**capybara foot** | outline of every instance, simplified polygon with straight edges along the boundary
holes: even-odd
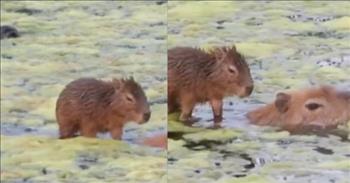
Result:
[[[219,123],[222,122],[223,118],[222,116],[214,116],[214,119],[213,119],[215,123]]]

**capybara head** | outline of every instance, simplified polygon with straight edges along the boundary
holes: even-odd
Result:
[[[114,95],[112,97],[111,106],[113,111],[117,112],[120,115],[124,115],[127,121],[134,121],[140,123],[145,123],[150,119],[151,115],[150,108],[146,97],[144,92],[139,84],[135,82],[133,78],[128,79],[113,79],[112,83],[114,87],[115,91]]]
[[[320,87],[291,92],[281,92],[277,94],[274,103],[258,109],[249,113],[248,112],[248,117],[253,123],[265,125],[266,124],[277,124],[291,131],[295,131],[327,129],[334,128],[339,124],[347,122],[350,118],[350,91],[339,91],[329,85]]]
[[[232,93],[241,97],[249,96],[252,92],[253,88],[253,82],[248,64],[246,63],[245,59],[241,54],[237,52],[235,46],[231,47],[221,47],[213,49],[210,54],[215,56],[217,63],[216,67],[212,74],[212,78],[217,79],[218,82],[223,82],[227,87],[227,93],[230,94]]]

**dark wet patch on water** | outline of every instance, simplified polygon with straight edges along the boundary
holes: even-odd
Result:
[[[248,170],[255,168],[255,164],[252,158],[247,154],[240,154],[239,156],[243,159],[244,159],[250,162],[249,164],[244,165],[244,167],[247,171]]]
[[[263,24],[263,20],[255,17],[250,17],[252,18],[247,19],[245,22],[246,25],[251,26],[259,26]]]
[[[314,23],[320,22],[324,22],[336,19],[336,18],[340,18],[342,16],[311,16],[300,14],[292,14],[294,15],[290,15],[286,16],[288,19],[294,22],[316,22]]]
[[[169,163],[173,162],[178,161],[178,159],[170,157],[168,157],[168,162],[171,162]]]
[[[1,36],[1,41],[2,39],[11,38],[16,38],[20,36],[19,31],[14,27],[6,25],[3,25],[0,27],[1,31],[0,29],[1,34],[0,32]]]
[[[341,68],[350,66],[350,55],[345,54],[337,57],[328,58],[317,61],[316,64],[321,67],[325,67],[330,66]]]
[[[308,32],[298,33],[286,33],[290,36],[294,36],[307,37],[314,37],[321,38],[325,39],[330,38],[342,39],[348,35],[344,34],[343,34],[336,31],[306,31]]]
[[[168,137],[169,139],[178,140],[184,139],[183,136],[183,135],[187,134],[183,132],[168,132]]]
[[[81,169],[83,170],[87,169],[91,168],[89,167],[97,163],[98,163],[98,159],[97,155],[85,153],[84,153],[82,154],[81,154],[77,157],[76,162],[77,166]]]
[[[202,140],[198,142],[191,141],[184,138],[183,136],[190,133],[176,132],[168,132],[168,137],[169,139],[178,140],[184,140],[186,144],[182,145],[190,150],[196,151],[207,150],[213,150],[213,148],[218,146],[220,145],[224,145],[228,143],[232,143],[235,138],[224,140],[217,140],[219,141],[213,140]]]
[[[312,150],[314,150],[322,154],[329,155],[330,155],[334,154],[333,150],[322,147],[317,147]]]
[[[224,161],[227,160],[228,160],[234,157],[237,158],[237,157],[244,160],[248,161],[248,163],[242,165],[243,167],[243,172],[247,172],[253,169],[257,166],[255,161],[254,160],[249,154],[245,153],[240,153],[229,151],[224,150],[220,150],[219,153],[221,154]],[[264,165],[264,163],[260,165],[260,166]],[[243,175],[245,175],[244,173]]]
[[[233,139],[229,139],[224,141],[206,140],[202,140],[198,142],[188,141],[185,142],[187,143],[183,146],[191,150],[195,151],[206,150],[210,150],[217,146],[222,145],[229,143],[230,143],[234,140]]]
[[[165,4],[166,5],[167,4],[167,0],[159,0],[161,1],[156,1],[156,5],[161,5]]]
[[[21,8],[13,11],[17,13],[22,13],[26,14],[30,16],[30,15],[42,13],[42,10],[38,9],[28,8]]]
[[[235,174],[231,176],[238,178],[246,177],[248,175],[244,174]]]

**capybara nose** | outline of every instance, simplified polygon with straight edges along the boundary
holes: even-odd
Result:
[[[146,112],[148,113],[144,113],[143,117],[145,122],[146,122],[150,119],[151,115],[151,112]]]
[[[252,92],[254,87],[253,86],[253,85],[246,87],[246,95],[249,96]]]

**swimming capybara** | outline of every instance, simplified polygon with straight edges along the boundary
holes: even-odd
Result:
[[[346,123],[350,118],[350,91],[340,91],[330,86],[322,86],[320,87],[315,87],[297,91],[281,92],[277,94],[274,103],[269,104],[252,111],[247,114],[248,119],[253,123],[259,125],[267,125],[278,126],[288,131],[297,133],[311,131],[323,130],[335,128],[339,124]]]
[[[98,132],[110,132],[112,137],[115,139],[120,139],[122,134],[122,128],[126,122],[132,121],[140,123],[144,123],[148,121],[151,114],[149,105],[146,97],[142,89],[139,84],[135,82],[133,78],[127,79],[114,79],[111,81],[104,81],[91,78],[81,78],[68,84],[59,96],[56,106],[56,116],[59,126],[59,133],[61,139],[74,137],[78,131],[81,135],[87,137],[96,137]]]
[[[243,56],[237,52],[235,47],[218,47],[208,52],[206,52],[200,49],[187,47],[176,47],[168,50],[168,112],[170,113],[181,109],[180,121],[185,121],[192,122],[196,120],[192,116],[192,111],[197,103],[203,103],[209,101],[213,111],[214,118],[214,122],[218,122],[222,121],[223,101],[223,97],[237,95],[240,97],[245,97],[250,95],[253,89],[253,81],[251,77],[250,70]]]
[[[1,33],[0,35],[1,39],[10,38],[14,38],[19,37],[19,33],[18,32],[15,28],[10,26],[4,25],[5,26],[0,26],[0,33]]]

